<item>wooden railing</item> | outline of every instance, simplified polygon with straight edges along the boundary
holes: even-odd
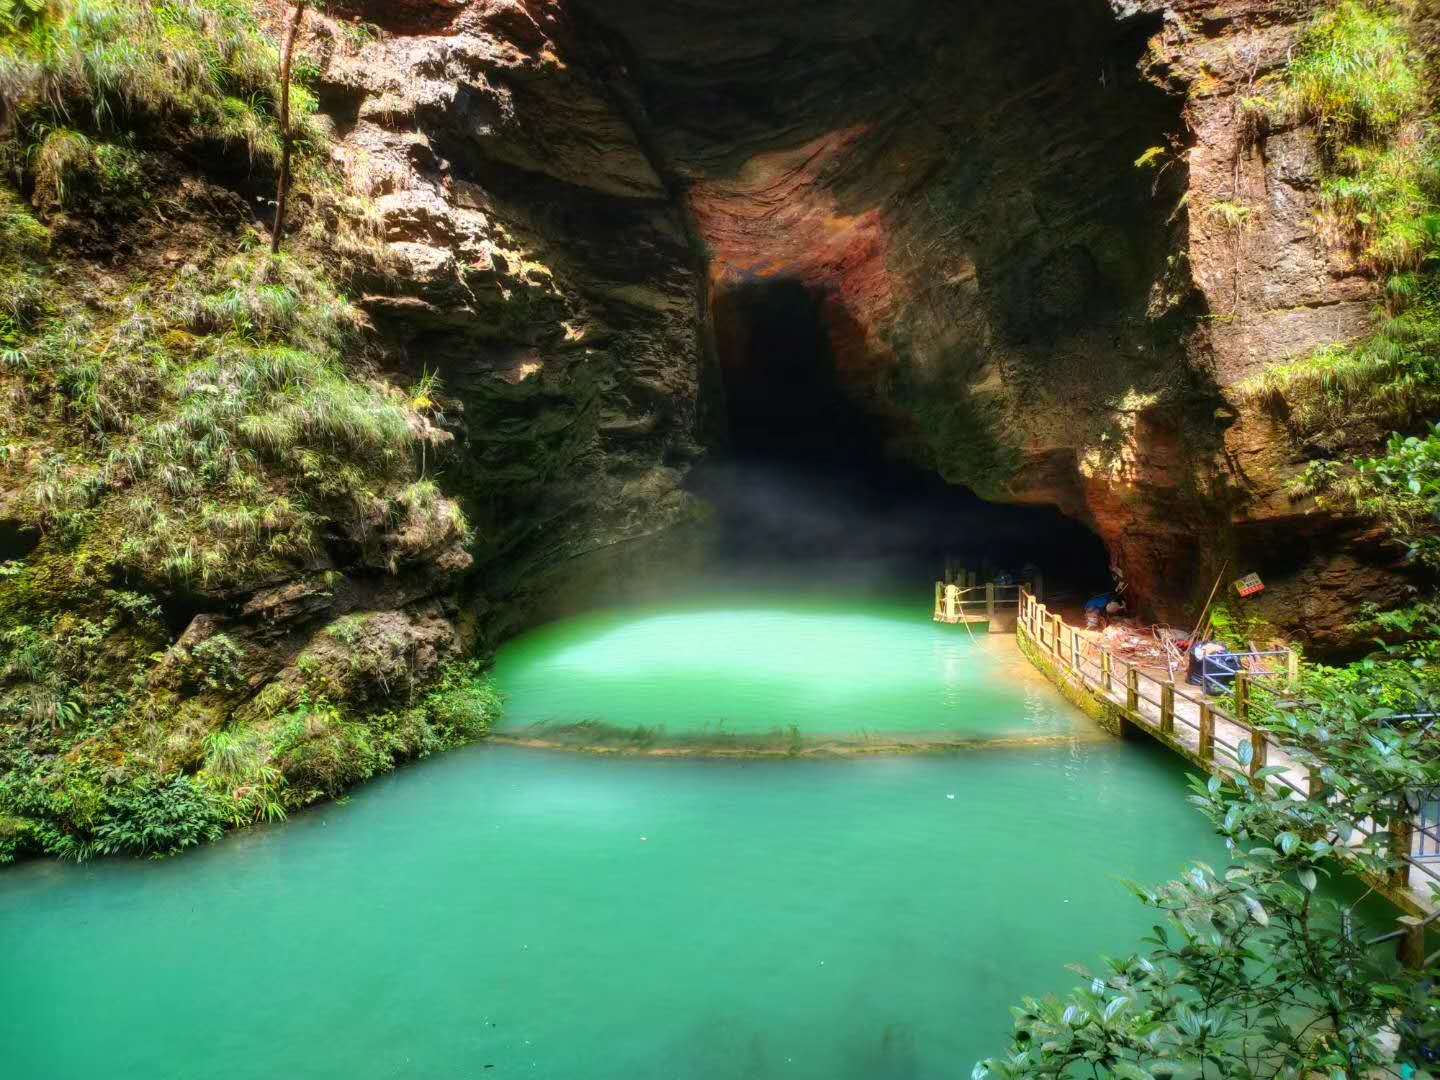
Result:
[[[1016,630],[1055,668],[1056,677],[1074,683],[1119,712],[1125,722],[1148,733],[1214,774],[1247,777],[1252,784],[1266,783],[1305,799],[1323,791],[1319,775],[1298,760],[1298,754],[1271,733],[1249,723],[1252,674],[1241,670],[1234,679],[1233,705],[1223,706],[1196,688],[1147,672],[1143,666],[1117,657],[1100,641],[1087,636],[1022,589]],[[1396,901],[1416,913],[1437,913],[1429,888],[1440,883],[1440,871],[1414,855],[1415,840],[1424,823],[1412,822],[1389,830],[1391,850],[1401,865],[1387,882],[1373,882]],[[1372,820],[1358,824],[1354,847],[1382,831]],[[1261,779],[1258,774],[1269,765],[1281,769]]]
[[[956,588],[957,599],[956,604],[957,614],[964,616],[978,616],[982,614],[989,619],[994,619],[999,610],[1014,610],[1018,613],[1023,597],[1028,594],[1022,585],[998,585],[994,583],[986,583]],[[935,583],[935,619],[943,622],[947,607],[946,592],[951,586],[941,580]]]

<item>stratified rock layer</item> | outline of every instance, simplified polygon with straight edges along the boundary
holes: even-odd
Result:
[[[1314,141],[1307,130],[1274,130],[1262,146],[1246,142],[1236,102],[1287,56],[1305,12],[1265,0],[966,3],[720,0],[480,0],[381,7],[356,1],[351,7],[387,28],[381,40],[328,57],[323,81],[348,167],[368,177],[403,269],[398,282],[378,283],[365,303],[412,369],[436,369],[457,401],[458,478],[480,530],[477,557],[487,596],[514,599],[605,577],[586,553],[627,551],[687,524],[694,513],[680,483],[722,408],[726,365],[749,364],[746,296],[799,286],[815,299],[841,384],[887,434],[891,451],[997,500],[1053,504],[1095,527],[1146,608],[1174,617],[1221,572],[1262,571],[1270,587],[1260,606],[1275,622],[1326,644],[1344,644],[1345,596],[1395,602],[1408,585],[1376,532],[1291,499],[1289,485],[1302,463],[1280,426],[1244,401],[1236,386],[1268,366],[1367,329],[1374,285],[1314,235]],[[1217,203],[1247,207],[1241,229],[1213,210]]]

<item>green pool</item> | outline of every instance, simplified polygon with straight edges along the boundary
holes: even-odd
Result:
[[[496,678],[509,697],[501,734],[559,741],[650,746],[777,746],[825,744],[961,744],[1011,740],[1101,736],[1018,654],[1012,637],[931,622],[924,591],[915,595],[819,597],[812,593],[732,594],[663,607],[604,612],[553,624],[509,644],[498,654]]]
[[[1153,920],[1114,879],[1169,877],[1187,857],[1218,855],[1202,819],[1184,805],[1182,766],[1155,746],[1096,739],[1086,720],[1014,672],[1007,654],[862,602],[831,617],[800,603],[753,606],[618,613],[544,630],[509,649],[500,668],[516,724],[585,712],[611,723],[792,725],[830,734],[939,724],[989,740],[985,747],[916,755],[744,758],[605,756],[485,744],[427,761],[359,789],[351,798],[172,861],[21,865],[0,873],[0,1042],[5,1076],[51,1080],[509,1078],[621,1080],[924,1080],[968,1075],[974,1059],[1004,1047],[1010,1007],[1022,994],[1069,987],[1064,964],[1130,948]],[[1045,740],[1012,745],[1000,736],[1037,730]]]

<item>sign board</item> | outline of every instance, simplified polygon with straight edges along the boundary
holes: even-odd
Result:
[[[1248,597],[1264,591],[1265,587],[1258,574],[1252,573],[1234,582],[1234,586],[1240,597]]]

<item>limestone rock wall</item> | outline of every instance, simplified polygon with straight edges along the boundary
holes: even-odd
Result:
[[[415,0],[399,5],[352,0],[348,11],[385,29],[378,41],[326,52],[321,32],[325,105],[337,119],[338,159],[370,187],[401,269],[364,298],[402,367],[441,374],[459,444],[448,471],[479,528],[476,577],[481,595],[502,604],[607,577],[607,555],[676,550],[697,511],[682,487],[687,467],[717,437],[708,417],[723,413],[723,368],[746,335],[728,291],[798,283],[817,298],[842,383],[888,433],[892,451],[997,500],[1053,504],[1097,529],[1148,611],[1176,617],[1218,574],[1260,570],[1271,588],[1259,605],[1281,626],[1336,646],[1355,603],[1398,600],[1408,583],[1375,531],[1290,497],[1301,456],[1275,421],[1244,402],[1237,385],[1267,366],[1366,331],[1374,284],[1318,239],[1312,224],[1316,164],[1309,131],[1279,130],[1247,142],[1237,101],[1285,59],[1313,5],[1285,0],[1020,0],[1016,3],[710,0]],[[1246,206],[1244,227],[1231,225],[1215,204]]]
[[[532,602],[552,604],[555,589],[588,592],[619,580],[598,553],[625,556],[627,546],[693,527],[696,509],[681,487],[686,466],[701,452],[695,434],[700,371],[696,261],[683,218],[612,91],[590,74],[565,7],[554,0],[486,0],[468,3],[355,4],[351,12],[385,28],[378,40],[346,48],[343,25],[333,20],[314,23],[307,47],[323,56],[321,91],[336,122],[336,160],[376,203],[395,271],[372,282],[361,302],[391,347],[395,364],[412,376],[434,371],[458,445],[445,464],[446,485],[462,496],[476,532],[476,603],[494,605],[485,627],[497,635]]]

